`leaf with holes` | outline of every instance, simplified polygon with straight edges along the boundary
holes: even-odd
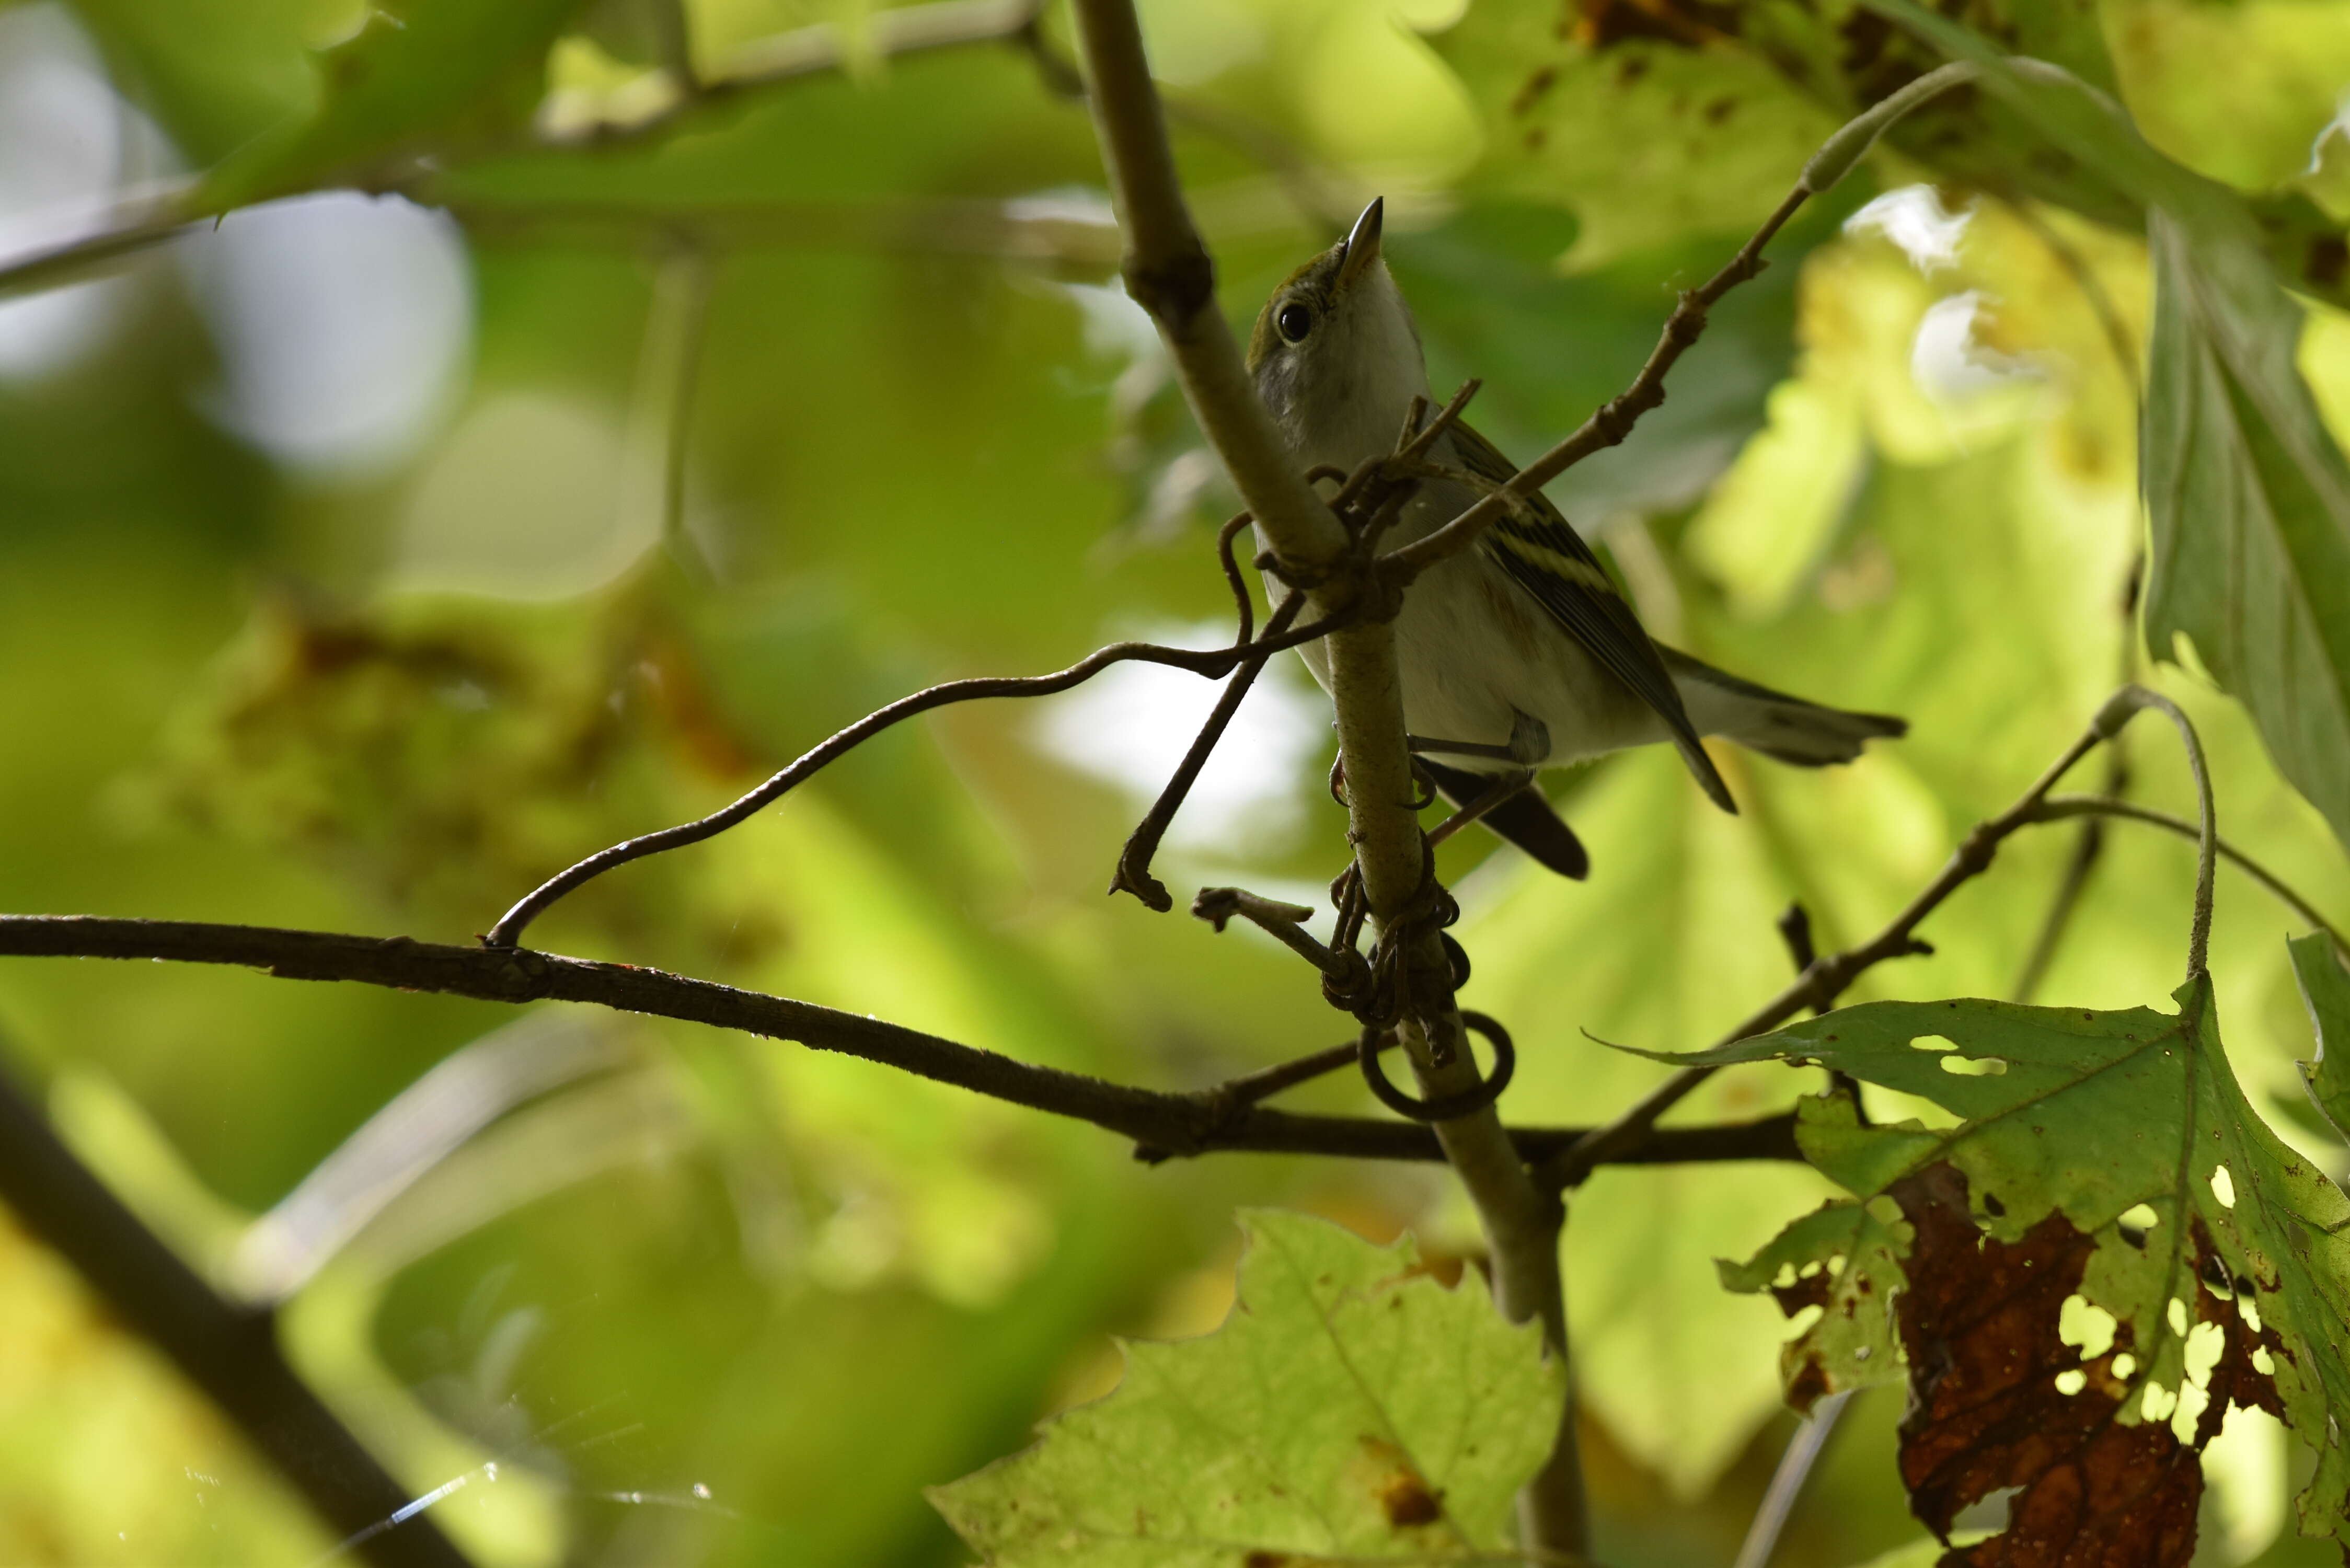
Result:
[[[991,1564],[1082,1563],[1159,1568],[1317,1561],[1422,1563],[1491,1552],[1503,1544],[1514,1493],[1545,1459],[1565,1393],[1562,1368],[1543,1355],[1538,1325],[1503,1324],[1473,1272],[1450,1290],[1430,1277],[1408,1239],[1385,1249],[1305,1215],[1263,1211],[1246,1215],[1237,1304],[1217,1333],[1191,1342],[1128,1345],[1125,1378],[1113,1395],[1055,1418],[1038,1445],[930,1494],[949,1522]]]
[[[1835,1200],[1796,1220],[1747,1262],[1717,1262],[1723,1288],[1742,1293],[1770,1293],[1791,1319],[1816,1307],[1820,1314],[1782,1349],[1781,1368],[1789,1404],[1806,1414],[1821,1397],[1900,1379],[1904,1372],[1893,1311],[1904,1281],[1900,1260],[1907,1249],[1908,1227],[1887,1199],[1869,1205]]]
[[[1980,1001],[1867,1003],[1678,1062],[1713,1065],[1774,1060],[1821,1065],[1928,1099],[1966,1119],[1950,1128],[1857,1126],[1846,1101],[1813,1102],[1798,1132],[1807,1158],[1865,1202],[1890,1197],[1911,1229],[1896,1313],[1912,1373],[1913,1411],[1903,1429],[1902,1469],[1920,1517],[1939,1532],[1970,1502],[2016,1487],[2011,1529],[1961,1555],[1968,1564],[2186,1563],[2203,1480],[2195,1458],[2232,1405],[2271,1409],[2320,1452],[2317,1473],[2300,1501],[2303,1531],[2350,1544],[2350,1199],[2261,1123],[2229,1068],[2208,976],[2177,992],[2177,1014],[2027,1007]]]

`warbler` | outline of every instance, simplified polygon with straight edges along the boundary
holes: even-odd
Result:
[[[1464,805],[1512,770],[1565,766],[1631,746],[1670,741],[1708,795],[1726,812],[1737,808],[1700,736],[1719,736],[1783,762],[1813,767],[1853,760],[1866,740],[1903,735],[1903,719],[1825,707],[1749,682],[1651,639],[1592,552],[1550,501],[1539,495],[1485,531],[1475,545],[1430,568],[1408,589],[1395,628],[1406,722],[1423,765],[1447,797]],[[1290,452],[1304,469],[1327,465],[1345,472],[1392,450],[1414,399],[1430,393],[1415,319],[1380,253],[1383,203],[1373,200],[1343,241],[1308,262],[1274,292],[1256,321],[1247,360],[1253,379]],[[1526,788],[1488,814],[1485,824],[1559,874],[1586,876],[1588,854],[1537,789]],[[1443,525],[1479,498],[1465,483],[1424,480],[1384,539],[1385,547],[1402,545]],[[1456,421],[1429,452],[1433,462],[1499,484],[1516,468],[1469,424]],[[1300,649],[1316,679],[1327,688],[1326,649],[1317,641]]]

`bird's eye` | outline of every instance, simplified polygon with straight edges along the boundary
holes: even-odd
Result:
[[[1311,310],[1303,303],[1292,303],[1281,308],[1276,317],[1276,324],[1284,338],[1292,343],[1303,342],[1312,327],[1313,318]]]

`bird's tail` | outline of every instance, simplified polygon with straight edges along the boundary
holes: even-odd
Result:
[[[1834,709],[1779,692],[1726,673],[1682,652],[1659,645],[1659,651],[1673,679],[1692,723],[1700,734],[1720,736],[1784,763],[1813,767],[1853,761],[1869,739],[1902,737],[1908,722],[1898,717]]]

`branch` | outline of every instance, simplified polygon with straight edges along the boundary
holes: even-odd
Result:
[[[1150,1161],[1229,1150],[1420,1160],[1441,1158],[1439,1142],[1427,1127],[1390,1120],[1287,1113],[1258,1107],[1253,1102],[1315,1075],[1295,1063],[1271,1071],[1290,1075],[1268,1088],[1260,1074],[1193,1093],[1153,1091],[1031,1064],[864,1015],[637,966],[597,962],[520,949],[498,950],[276,928],[83,916],[0,916],[0,955],[162,961],[246,966],[282,979],[355,982],[518,1004],[545,1000],[590,1003],[623,1012],[692,1022],[857,1057],[1036,1110],[1087,1122],[1136,1140],[1139,1157]],[[1798,1159],[1790,1116],[1678,1130],[1626,1156],[1623,1164]],[[1572,1146],[1591,1129],[1534,1127],[1511,1132],[1524,1158],[1538,1158]],[[1351,1044],[1339,1065],[1355,1060]]]
[[[677,90],[632,117],[606,119],[538,136],[536,145],[558,149],[589,149],[626,145],[665,133],[691,114],[742,99],[765,88],[840,68],[851,55],[837,27],[821,23],[742,44],[727,53],[709,76],[697,76],[681,55],[674,26],[664,27],[665,68]],[[124,200],[102,230],[0,260],[0,298],[69,284],[119,257],[159,245],[215,213],[190,213],[184,201],[197,182],[182,180]],[[1042,0],[936,0],[931,4],[877,10],[866,17],[862,48],[873,57],[904,56],[980,43],[1016,40],[1035,27]],[[428,182],[415,187],[381,171],[338,171],[308,189],[326,189],[355,182],[373,190],[398,190],[426,204],[438,204]],[[541,210],[546,217],[608,225],[615,221],[613,207],[552,203]],[[649,209],[638,208],[632,220],[639,233],[652,222]],[[465,203],[477,215],[491,204]],[[510,143],[494,149],[500,154],[516,151]],[[664,11],[665,22],[675,17],[674,6]]]
[[[1940,873],[1869,941],[1813,962],[1794,983],[1732,1028],[1714,1048],[1771,1031],[1807,1008],[1826,1009],[1866,970],[1888,960],[1931,950],[1913,934],[1919,924],[1962,886],[1989,868],[2002,841],[2038,819],[2033,814],[2062,776],[2098,744],[2110,738],[2137,709],[2124,705],[2123,698],[2138,688],[2126,688],[2007,812],[1971,829]],[[1617,1158],[1654,1134],[1656,1120],[1712,1075],[1713,1067],[1681,1068],[1624,1115],[1582,1144],[1543,1163],[1536,1179],[1554,1189],[1579,1183],[1596,1163]]]
[[[177,236],[190,223],[181,199],[192,188],[192,182],[182,182],[119,202],[112,220],[98,231],[0,259],[0,300],[78,281],[112,260],[160,245]]]
[[[1123,270],[1129,294],[1156,319],[1198,423],[1223,462],[1284,577],[1306,588],[1325,618],[1352,611],[1364,583],[1360,571],[1344,569],[1351,543],[1345,525],[1311,489],[1279,440],[1214,297],[1214,267],[1186,208],[1131,0],[1076,0],[1074,8],[1098,139],[1129,246]],[[1444,1102],[1476,1086],[1478,1074],[1469,1052],[1451,1049],[1461,1027],[1451,1001],[1451,966],[1434,930],[1409,919],[1434,891],[1417,813],[1392,625],[1365,618],[1325,638],[1327,675],[1347,777],[1351,841],[1370,914],[1400,944],[1412,1013],[1406,1038],[1425,1097]],[[1436,1124],[1437,1135],[1477,1210],[1491,1245],[1496,1303],[1510,1322],[1542,1321],[1548,1347],[1565,1362],[1568,1347],[1557,1247],[1562,1209],[1534,1187],[1493,1107]],[[1588,1525],[1570,1398],[1549,1461],[1520,1496],[1520,1539],[1527,1547],[1587,1556]]]
[[[466,1560],[431,1519],[413,1514],[387,1527],[412,1501],[284,1360],[271,1314],[224,1301],[78,1159],[15,1085],[0,1078],[0,1193],[30,1230],[73,1264],[116,1315],[157,1347],[213,1402],[307,1501],[331,1531],[380,1568],[464,1568]]]

